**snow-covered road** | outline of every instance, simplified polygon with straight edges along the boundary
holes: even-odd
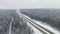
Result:
[[[11,34],[12,25],[13,21],[13,17],[12,16],[11,21],[9,27],[9,34]]]
[[[18,10],[15,12],[18,13],[21,18],[22,15],[33,21],[39,25],[40,25],[47,29],[51,31],[55,34],[60,34],[60,31],[57,30],[53,28],[46,24],[44,24],[40,21],[34,20],[27,16],[23,14],[20,14],[20,11]],[[41,32],[37,30],[37,29],[27,22],[27,25],[33,29],[31,30],[34,30],[33,34],[43,34]]]
[[[32,34],[43,34],[43,33],[37,30],[37,29],[27,22],[28,27],[29,27],[33,30]]]
[[[60,31],[56,30],[58,29],[53,28],[47,24],[40,21],[39,21],[32,19],[29,17],[25,15],[24,16],[33,21],[38,24],[51,31],[55,33],[53,34],[60,34]]]
[[[32,28],[30,29],[34,31],[33,32],[32,34],[43,34],[41,32],[37,30],[37,29],[27,22],[28,27]],[[20,11],[18,9],[16,12],[19,16],[20,14],[20,18],[22,18],[21,15]]]

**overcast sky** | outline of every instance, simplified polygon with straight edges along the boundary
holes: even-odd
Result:
[[[60,8],[60,0],[0,0],[0,8],[4,9],[8,8],[12,9],[11,8],[13,9],[14,8]]]

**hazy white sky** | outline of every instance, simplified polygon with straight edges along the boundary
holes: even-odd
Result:
[[[16,8],[60,8],[60,0],[0,0],[0,8],[4,9],[7,8],[11,8],[9,9],[13,8],[11,9]]]

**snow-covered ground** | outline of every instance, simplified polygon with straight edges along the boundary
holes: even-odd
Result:
[[[42,26],[47,29],[51,31],[56,34],[60,34],[60,30],[59,32],[58,30],[51,27],[47,24],[44,23],[44,24],[40,21],[38,21],[34,20],[23,14],[18,10],[17,12],[20,16],[24,16],[33,21],[41,26]],[[31,24],[28,23],[26,24],[34,30],[33,34],[43,34],[36,29],[36,28],[31,25]]]
[[[60,31],[56,30],[58,29],[53,28],[47,24],[43,23],[40,21],[39,21],[32,19],[29,17],[25,15],[23,15],[33,21],[41,26],[42,26],[47,29],[55,33],[56,34],[60,34]],[[30,24],[30,26],[31,26],[33,30],[37,31],[37,33],[42,33],[40,32],[36,29]],[[35,34],[35,33],[34,32],[34,34]]]
[[[42,21],[37,21],[32,19],[34,22],[38,24],[51,31],[55,33],[56,34],[60,34],[60,31],[56,30],[58,29],[53,28],[47,24],[45,23],[40,22]]]
[[[13,21],[13,16],[12,19],[10,23],[9,30],[9,34],[11,34],[12,25]]]
[[[37,29],[27,22],[28,27],[32,27],[30,28],[34,31],[33,32],[32,34],[43,34],[41,32],[37,30]]]
[[[28,27],[32,28],[30,29],[33,30],[32,34],[43,34],[41,32],[37,30],[37,29],[27,22]],[[18,13],[20,17],[21,19],[22,17],[22,15],[25,16],[18,10],[15,12]]]
[[[28,27],[30,27],[33,31],[33,33],[31,34],[44,34],[37,30],[37,29],[27,22]]]

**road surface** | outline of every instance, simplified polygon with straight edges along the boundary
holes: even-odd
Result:
[[[47,29],[38,24],[26,17],[18,10],[15,12],[26,22],[27,22],[36,28],[36,29],[44,34],[55,34],[51,31],[50,31]]]

